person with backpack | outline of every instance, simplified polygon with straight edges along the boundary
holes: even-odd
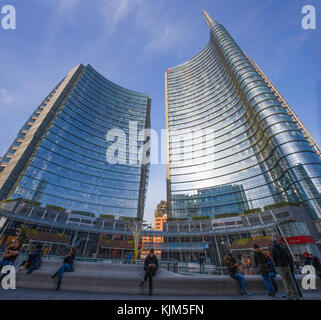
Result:
[[[67,254],[64,259],[63,264],[57,271],[53,276],[52,274],[52,279],[54,279],[58,274],[58,280],[56,290],[60,290],[60,288],[64,272],[73,272],[74,270],[74,263],[75,253],[75,249],[72,247]]]
[[[270,279],[269,274],[268,261],[266,257],[259,246],[255,244],[254,247],[254,258],[255,266],[258,272],[259,273],[260,273],[266,287],[268,291],[268,295],[271,296],[275,297],[273,286]]]
[[[287,292],[287,297],[291,300],[295,300],[293,299],[299,300],[299,294],[291,271],[294,266],[294,264],[290,254],[287,248],[278,242],[277,238],[273,238],[271,250],[272,259],[282,279],[285,291]]]
[[[149,280],[149,295],[152,295],[153,285],[153,276],[155,276],[158,269],[158,260],[155,254],[154,255],[154,250],[155,249],[151,248],[148,255],[147,255],[145,259],[144,266],[145,274],[143,279],[140,284],[141,287],[144,287],[143,286],[147,280],[147,277]]]

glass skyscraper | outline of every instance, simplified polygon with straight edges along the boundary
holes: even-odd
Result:
[[[213,217],[218,214],[238,213],[282,202],[298,203],[306,207],[313,219],[321,218],[321,166],[320,149],[293,111],[269,80],[252,60],[244,53],[222,25],[212,20],[208,13],[204,10],[205,19],[210,30],[210,40],[204,49],[193,58],[178,66],[168,69],[165,75],[165,96],[168,143],[167,193],[169,216],[181,218],[206,215]]]
[[[46,98],[29,118],[4,156],[0,164],[0,190],[2,199],[28,199],[39,203],[43,206],[49,205],[76,212],[90,212],[97,216],[101,214],[112,215],[116,218],[120,216],[143,218],[145,197],[147,187],[149,166],[138,162],[134,164],[112,164],[107,161],[106,154],[108,148],[115,141],[108,141],[106,136],[110,129],[122,129],[128,142],[129,122],[133,122],[138,132],[150,127],[150,115],[151,101],[148,95],[126,89],[106,79],[90,66],[78,65],[66,76]],[[126,143],[126,153],[118,156],[128,158],[128,149],[134,147]],[[133,145],[139,148],[144,144],[139,141]]]

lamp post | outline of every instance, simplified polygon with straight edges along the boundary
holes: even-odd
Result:
[[[128,223],[128,229],[132,232],[134,240],[134,260],[137,260],[138,247],[139,243],[143,230],[143,222],[139,220],[133,220]]]

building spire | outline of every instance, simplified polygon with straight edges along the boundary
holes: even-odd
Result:
[[[212,19],[208,13],[207,11],[202,8],[203,13],[205,18],[205,20],[209,28],[214,24],[213,20]]]

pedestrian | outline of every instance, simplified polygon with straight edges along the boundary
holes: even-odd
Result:
[[[200,268],[200,272],[201,274],[205,273],[205,262],[206,258],[203,252],[202,254],[201,252],[199,260]]]
[[[259,273],[260,273],[264,283],[268,291],[268,295],[274,297],[275,295],[274,291],[273,286],[270,279],[269,274],[268,262],[266,257],[259,246],[255,244],[254,247],[254,256],[255,266],[258,272]]]
[[[312,259],[312,264],[315,269],[316,274],[321,278],[321,264],[319,259],[315,256]]]
[[[52,274],[52,279],[54,279],[58,274],[58,280],[56,290],[60,290],[60,288],[64,272],[73,272],[74,270],[74,263],[75,253],[75,249],[72,247],[67,254],[64,259],[63,264],[57,271],[53,276]]]
[[[245,288],[245,279],[243,275],[239,273],[234,257],[231,255],[227,255],[224,257],[225,265],[227,266],[228,270],[228,272],[231,278],[239,282],[240,288],[240,294],[243,295],[249,295]]]
[[[27,273],[29,274],[40,267],[41,263],[42,255],[42,245],[37,243],[36,248],[33,252],[28,255],[28,260],[24,260],[20,265],[18,271],[22,270],[23,269],[27,269]]]
[[[274,292],[275,296],[277,294],[279,289],[278,288],[275,278],[276,278],[277,272],[272,259],[271,258],[270,254],[267,252],[265,255],[267,260],[267,264],[269,272],[268,276],[269,276],[271,283],[273,287]]]
[[[287,296],[289,300],[299,299],[299,293],[292,274],[291,269],[291,265],[293,268],[293,261],[289,252],[287,248],[278,242],[277,238],[273,238],[272,246],[271,249],[271,253],[274,264],[278,270],[283,282],[284,288],[287,293]]]
[[[129,264],[131,264],[132,258],[132,254],[133,253],[129,252],[127,258]]]
[[[141,287],[144,287],[143,286],[147,280],[147,277],[149,280],[149,295],[152,295],[153,285],[153,276],[155,276],[158,269],[158,260],[155,254],[154,255],[154,250],[155,249],[151,248],[148,255],[146,256],[144,264],[145,275],[140,284]]]

